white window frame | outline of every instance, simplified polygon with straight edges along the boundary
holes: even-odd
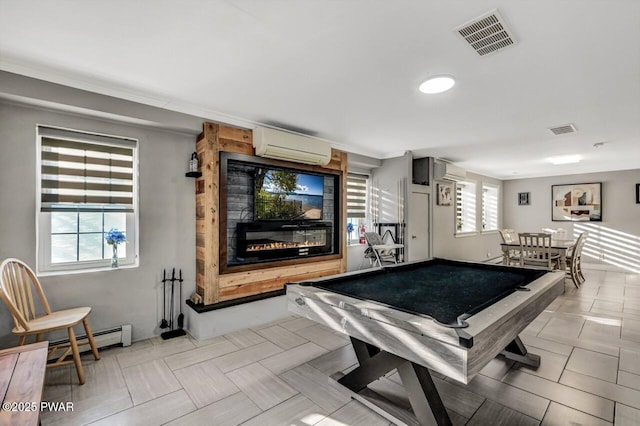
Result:
[[[482,183],[481,216],[481,233],[488,233],[497,232],[500,227],[501,218],[500,209],[500,186],[490,183],[484,182]],[[495,192],[495,228],[488,228],[486,224],[485,216],[486,208],[486,195],[488,191]]]
[[[57,132],[64,134],[64,138],[77,141],[103,145],[119,145],[118,141],[126,141],[129,146],[134,142],[133,153],[133,212],[126,212],[126,256],[118,258],[120,268],[139,267],[138,241],[139,230],[138,185],[139,175],[138,140],[133,138],[89,132],[47,125],[36,125],[36,262],[37,266],[36,271],[39,276],[68,274],[112,270],[111,263],[111,257],[105,252],[106,259],[60,263],[52,264],[51,259],[51,212],[41,211],[42,153],[42,144],[43,132]]]
[[[454,235],[459,236],[478,234],[478,200],[477,196],[478,188],[478,183],[475,181],[468,180],[470,181],[464,181],[456,182],[455,187],[455,197],[454,220]],[[461,190],[463,197],[462,216],[473,217],[473,225],[470,227],[465,227],[463,223],[463,229],[459,229],[458,220],[459,198],[458,191]],[[474,210],[466,215],[464,211],[467,204],[464,199],[464,194],[465,194],[472,199],[468,202],[468,206]],[[469,190],[469,186],[473,185],[473,190]]]
[[[348,233],[346,236],[348,245],[356,245],[360,243],[359,225],[364,225],[366,230],[371,230],[369,221],[370,215],[370,190],[371,186],[370,180],[370,176],[362,173],[347,173],[347,180],[349,179],[349,175],[366,180],[365,197],[365,202],[364,217],[362,218],[349,215],[348,210],[347,213],[345,228],[350,221],[355,227],[350,239]]]

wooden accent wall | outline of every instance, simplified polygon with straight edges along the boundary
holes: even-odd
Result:
[[[220,152],[229,152],[250,155],[254,155],[252,131],[213,123],[205,122],[203,132],[198,138],[196,145],[199,163],[199,170],[203,175],[196,180],[196,280],[197,291],[203,298],[205,305],[281,289],[285,283],[346,272],[346,239],[341,237],[340,255],[338,259],[325,260],[321,257],[310,258],[304,263],[294,265],[263,268],[256,266],[255,270],[220,274],[219,253],[221,238],[226,238],[226,233],[220,233],[220,201],[219,170]],[[339,223],[344,227],[346,216],[346,191],[347,157],[345,152],[333,150],[331,162],[324,169],[339,170],[342,175],[342,186],[341,219]],[[283,166],[296,167],[296,163],[283,162]],[[346,230],[342,230],[341,235],[345,235]]]

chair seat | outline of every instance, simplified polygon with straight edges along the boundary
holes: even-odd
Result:
[[[52,331],[60,329],[65,329],[69,327],[80,323],[83,319],[87,317],[91,311],[91,307],[79,307],[81,308],[76,308],[52,312],[51,314],[36,318],[28,322],[29,330],[25,330],[21,327],[14,327],[12,332],[17,335],[24,335]]]

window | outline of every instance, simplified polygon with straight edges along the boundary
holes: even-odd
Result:
[[[359,243],[359,227],[366,225],[367,213],[367,189],[368,177],[364,175],[349,174],[347,178],[347,230],[350,223],[353,231],[347,235],[348,243]]]
[[[136,265],[137,193],[137,140],[107,136],[42,126],[38,126],[38,207],[37,229],[38,241],[38,272],[74,271],[109,267],[113,249],[104,241],[104,233],[113,227],[124,232],[128,241],[118,246],[119,265]]]
[[[499,200],[499,196],[498,187],[487,184],[483,184],[482,201],[482,231],[493,231],[498,230]]]
[[[475,232],[477,231],[476,224],[476,184],[471,182],[458,182],[456,185],[456,205],[455,230],[456,234]]]

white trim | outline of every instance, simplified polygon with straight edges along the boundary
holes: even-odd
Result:
[[[36,237],[36,272],[38,276],[70,274],[113,270],[110,258],[91,261],[82,261],[59,264],[51,264],[51,229],[51,212],[41,212],[41,193],[42,137],[64,138],[102,145],[121,146],[133,149],[133,213],[126,213],[127,233],[127,256],[120,258],[120,268],[130,268],[139,266],[139,139],[64,128],[56,126],[36,124],[36,213],[35,217]]]
[[[463,238],[475,236],[481,234],[477,231],[470,231],[468,232],[463,232],[457,233],[453,236],[456,238]]]

